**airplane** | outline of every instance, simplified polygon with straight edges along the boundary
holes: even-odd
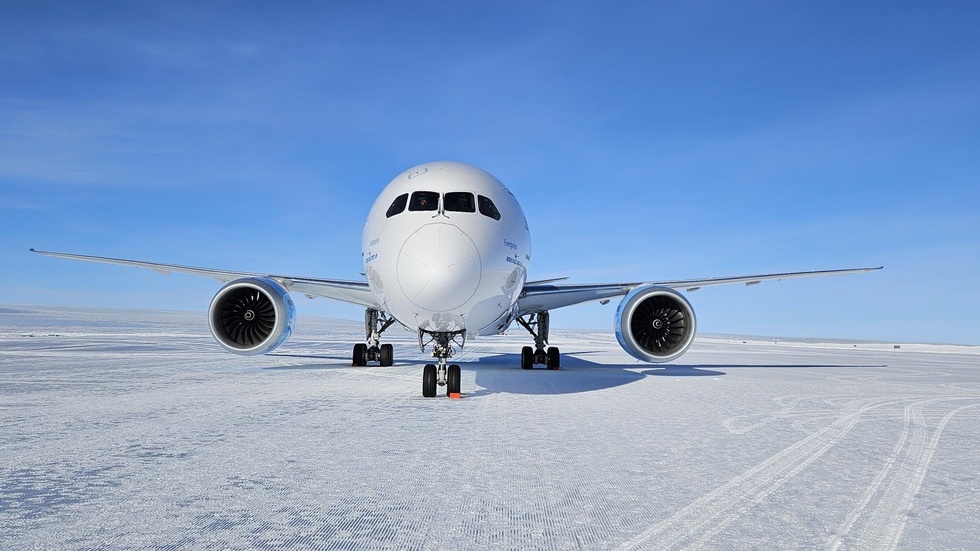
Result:
[[[210,303],[208,315],[210,331],[217,342],[230,352],[247,356],[275,351],[292,335],[296,311],[289,292],[344,301],[365,307],[365,341],[353,344],[352,365],[363,366],[371,362],[390,367],[394,361],[392,344],[380,342],[383,334],[396,323],[417,334],[422,353],[429,347],[434,361],[423,368],[422,396],[434,397],[443,385],[450,396],[460,394],[460,365],[446,363],[471,337],[502,334],[515,323],[529,332],[534,345],[521,348],[520,367],[527,370],[541,364],[554,371],[561,368],[560,350],[549,343],[550,311],[567,306],[622,297],[613,319],[616,338],[624,350],[638,360],[654,363],[670,362],[687,352],[697,331],[694,309],[680,290],[695,291],[705,286],[738,283],[753,285],[763,281],[869,272],[883,267],[794,272],[701,279],[594,284],[566,284],[563,278],[531,281],[527,279],[532,257],[529,226],[517,199],[505,185],[485,170],[461,162],[445,161],[418,165],[399,174],[383,189],[372,206],[362,234],[363,280],[342,280],[242,272],[29,249],[37,255],[147,268],[166,274],[172,272],[209,276],[224,284]]]

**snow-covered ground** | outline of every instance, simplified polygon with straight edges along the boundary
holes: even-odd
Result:
[[[658,367],[634,362],[608,333],[553,331],[552,342],[566,354],[562,371],[519,370],[517,351],[529,341],[522,332],[470,342],[454,360],[462,365],[463,400],[420,397],[423,358],[412,335],[394,330],[396,366],[350,368],[349,347],[363,334],[356,323],[300,317],[295,337],[272,356],[244,358],[225,353],[209,336],[204,313],[0,307],[0,549],[124,548],[483,549],[659,549],[692,547],[710,549],[979,549],[980,541],[980,351],[978,347],[782,341],[718,337],[701,337],[677,364]]]

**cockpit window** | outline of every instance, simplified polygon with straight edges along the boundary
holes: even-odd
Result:
[[[484,215],[492,218],[495,220],[500,220],[501,216],[491,199],[481,195],[478,198],[478,204],[480,213]]]
[[[473,194],[468,192],[452,192],[444,194],[444,211],[465,212],[474,212],[476,211]]]
[[[395,215],[399,214],[405,210],[408,200],[408,193],[399,196],[395,199],[389,208],[386,213],[386,217],[390,218]]]
[[[425,191],[417,191],[412,193],[409,208],[410,211],[434,211],[438,210],[438,203],[439,195],[437,192]]]

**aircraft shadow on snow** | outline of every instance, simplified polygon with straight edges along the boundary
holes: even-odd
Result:
[[[484,388],[467,395],[471,397],[503,392],[508,393],[534,395],[567,394],[607,389],[631,383],[652,376],[694,377],[723,376],[725,372],[707,369],[702,366],[692,366],[668,364],[651,368],[646,364],[604,364],[593,362],[583,357],[597,352],[578,352],[573,355],[562,355],[562,369],[553,373],[542,366],[537,366],[532,370],[519,369],[520,354],[501,354],[482,357],[476,363],[476,384]],[[647,368],[642,371],[637,368]]]
[[[469,397],[492,394],[500,392],[535,395],[577,393],[612,388],[634,382],[650,376],[667,377],[714,377],[727,375],[722,369],[753,368],[861,368],[885,366],[822,364],[772,365],[762,364],[663,364],[656,366],[645,364],[600,364],[581,357],[598,352],[578,352],[562,356],[562,369],[556,372],[550,372],[541,365],[532,370],[519,369],[520,354],[503,354],[486,356],[468,364],[476,366],[476,384],[484,388],[468,394]]]
[[[530,395],[550,395],[569,394],[613,388],[641,380],[647,377],[715,377],[728,375],[724,370],[747,368],[780,369],[807,368],[881,368],[885,365],[801,364],[666,364],[655,365],[635,363],[627,364],[604,364],[591,361],[583,356],[600,353],[587,351],[562,356],[562,368],[558,371],[550,371],[542,366],[537,366],[532,370],[520,369],[520,354],[493,354],[481,357],[474,362],[460,362],[464,372],[470,370],[476,373],[476,383],[481,389],[467,393],[467,397],[476,397],[499,393],[506,393]],[[273,366],[262,368],[266,370],[307,370],[364,369],[351,367],[348,359],[334,355],[298,354],[276,352],[268,356],[320,360],[316,363],[282,366]]]

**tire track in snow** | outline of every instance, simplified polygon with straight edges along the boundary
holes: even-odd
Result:
[[[838,401],[846,401],[855,399],[853,394],[835,394],[819,397],[808,395],[787,395],[774,398],[773,402],[782,407],[776,412],[763,412],[730,417],[720,422],[731,434],[742,435],[772,424],[779,420],[799,418],[809,421],[836,420],[839,413],[829,413],[822,415],[817,415],[812,411],[801,410],[799,406],[808,402],[812,403],[817,402],[836,408],[840,408]],[[762,419],[758,421],[749,421],[755,419]]]
[[[638,548],[673,549],[702,544],[743,515],[745,511],[756,505],[843,439],[866,412],[884,406],[909,400],[911,396],[871,401],[854,411],[839,418],[830,425],[788,447],[705,496],[678,511],[670,517],[654,525],[621,546],[622,550]]]
[[[842,537],[849,533],[855,524],[862,516],[874,497],[879,491],[893,469],[898,462],[911,432],[915,431],[913,446],[922,447],[924,438],[923,434],[925,430],[922,409],[926,403],[934,402],[943,398],[918,401],[906,406],[903,412],[904,423],[902,432],[892,451],[886,460],[884,466],[879,472],[860,498],[858,504],[848,515],[838,528],[836,537],[830,543],[831,549],[839,549],[844,542]]]
[[[928,403],[961,399],[976,399],[976,397],[947,397],[919,401],[906,407],[903,415],[905,423],[902,434],[885,464],[872,483],[866,490],[858,504],[849,514],[837,530],[837,536],[830,542],[830,548],[835,550],[844,547],[891,550],[896,548],[904,532],[907,521],[907,515],[927,473],[941,435],[949,421],[957,414],[967,409],[980,406],[978,402],[957,408],[945,415],[929,437],[922,411],[923,406]]]

